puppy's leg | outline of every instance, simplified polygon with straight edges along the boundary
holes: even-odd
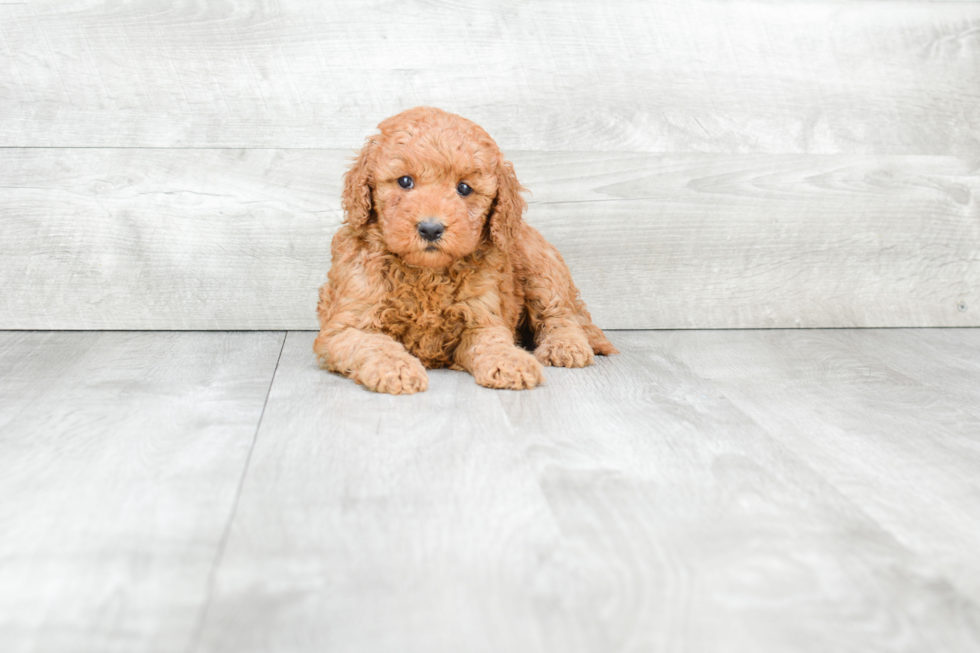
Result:
[[[428,385],[427,375],[421,362],[406,351],[403,345],[375,328],[372,312],[381,302],[385,286],[377,259],[366,255],[364,242],[345,225],[338,230],[332,242],[332,262],[328,282],[320,288],[317,310],[320,332],[314,343],[314,351],[321,366],[344,375],[374,391],[395,394],[409,394],[426,390]]]
[[[536,231],[528,227],[524,237],[524,254],[526,275],[524,280],[525,298],[529,323],[535,335],[535,358],[546,365],[569,367],[582,367],[593,364],[595,354],[606,355],[619,353],[593,322],[567,267],[559,252]]]
[[[543,368],[535,357],[515,345],[513,335],[507,327],[499,326],[472,329],[464,333],[455,353],[456,362],[472,374],[478,384],[491,388],[520,390],[532,388],[544,381]]]
[[[373,391],[394,394],[410,394],[426,390],[428,385],[427,374],[421,362],[406,351],[403,345],[385,334],[365,332],[354,328],[347,328],[338,330],[322,330],[314,343],[314,351],[321,367],[343,374]]]

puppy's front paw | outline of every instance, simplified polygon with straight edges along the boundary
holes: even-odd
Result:
[[[579,329],[563,329],[549,335],[535,348],[534,357],[544,365],[573,368],[584,367],[594,363],[594,352],[584,332]]]
[[[428,378],[424,367],[418,359],[406,353],[396,355],[381,355],[366,362],[358,372],[355,380],[374,392],[394,394],[411,394],[427,390],[428,384]]]
[[[543,368],[533,356],[525,351],[516,347],[505,349],[496,350],[482,357],[477,367],[472,372],[477,383],[488,388],[520,390],[533,388],[544,381]]]

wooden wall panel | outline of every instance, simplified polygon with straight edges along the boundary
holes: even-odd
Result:
[[[772,155],[725,156],[695,155],[600,157],[581,155],[576,162],[535,154],[542,176],[556,179],[528,216],[562,250],[599,322],[614,328],[688,328],[950,326],[980,325],[980,180],[977,163],[946,157],[888,157]]]
[[[413,0],[397,3],[279,1],[107,3],[80,1],[0,5],[0,146],[298,147],[345,148],[356,146],[380,119],[416,104],[432,104],[469,116],[486,127],[506,150],[669,151],[980,155],[980,6],[974,2],[724,2],[719,0],[609,1],[600,3],[435,1]]]
[[[71,2],[0,2],[0,328],[312,329],[315,292],[328,267],[330,237],[340,221],[339,183],[345,160],[381,119],[410,106],[430,103],[468,116],[485,126],[517,164],[522,179],[535,193],[528,218],[563,250],[598,321],[606,328],[979,325],[980,2],[723,2],[719,0],[582,3],[407,0],[398,4],[347,2]]]
[[[339,222],[339,181],[343,155],[298,150],[84,149],[0,149],[0,185],[8,188],[7,200],[0,204],[0,222],[5,226],[0,245],[0,318],[3,328],[76,329],[272,329],[277,324],[291,324],[298,328],[315,328],[316,290],[328,270],[332,234]]]
[[[532,191],[527,219],[561,249],[598,323],[607,328],[703,328],[980,325],[980,178],[976,162],[953,157],[826,155],[626,154],[513,152],[518,176]],[[340,221],[340,180],[349,151],[324,150],[0,149],[0,185],[7,195],[0,208],[4,236],[0,241],[0,327],[24,329],[315,329],[316,290],[329,268],[329,241]]]

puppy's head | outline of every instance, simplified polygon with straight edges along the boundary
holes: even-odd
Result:
[[[526,205],[512,165],[504,159],[493,139],[481,128],[469,120],[434,108],[418,107],[389,118],[379,125],[380,134],[369,137],[355,162],[345,175],[342,199],[347,224],[356,231],[363,231],[376,224],[388,249],[411,265],[440,268],[472,253],[488,238],[499,248],[506,249],[514,237]]]

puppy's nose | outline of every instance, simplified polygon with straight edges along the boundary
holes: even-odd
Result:
[[[437,240],[443,235],[445,228],[443,224],[436,220],[425,220],[417,224],[417,229],[421,237],[426,241],[433,242]]]

